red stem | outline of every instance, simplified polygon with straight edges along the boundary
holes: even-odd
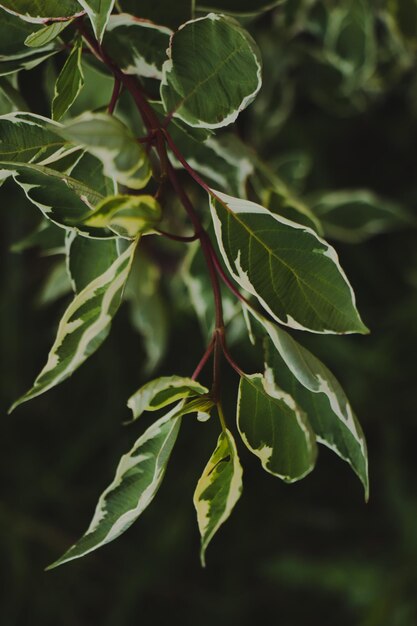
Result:
[[[108,112],[111,116],[113,114],[119,97],[121,92],[121,82],[119,78],[115,77],[113,90],[110,102],[108,106]]]
[[[193,379],[191,380],[196,380],[211,356],[214,348],[214,338],[213,336],[204,354],[191,377]]]

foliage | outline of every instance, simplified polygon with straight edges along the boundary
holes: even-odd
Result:
[[[181,424],[195,414],[203,422],[216,411],[221,430],[216,447],[197,485],[194,498],[202,541],[202,561],[209,541],[231,512],[241,494],[242,472],[233,429],[266,470],[287,482],[296,482],[312,471],[317,459],[317,443],[328,447],[349,464],[361,480],[367,499],[369,488],[366,445],[362,429],[338,381],[325,365],[294,338],[293,330],[325,335],[368,332],[356,308],[355,295],[334,248],[323,237],[358,242],[382,231],[405,226],[414,221],[403,207],[362,190],[324,191],[300,198],[301,158],[285,176],[285,167],[262,158],[272,135],[280,130],[291,110],[291,90],[304,89],[319,105],[332,88],[339,96],[331,101],[338,114],[350,115],[377,97],[383,81],[395,83],[408,68],[406,57],[394,68],[394,53],[379,59],[372,29],[374,14],[361,0],[330,10],[322,3],[282,3],[246,3],[240,12],[233,3],[217,2],[210,13],[202,6],[188,7],[179,25],[162,6],[158,15],[138,15],[130,3],[58,2],[34,3],[23,1],[3,4],[1,28],[20,27],[26,37],[6,45],[2,55],[4,90],[11,107],[0,118],[0,154],[2,179],[13,181],[43,216],[38,232],[49,233],[38,245],[46,252],[57,238],[69,277],[65,287],[75,293],[62,318],[46,364],[30,389],[12,407],[40,395],[67,378],[97,350],[108,335],[112,321],[124,298],[141,316],[138,325],[148,346],[148,372],[162,360],[166,344],[164,325],[164,307],[172,310],[183,297],[188,298],[201,322],[206,350],[189,378],[175,373],[146,382],[127,401],[135,420],[143,413],[179,403],[157,419],[122,457],[113,481],[101,496],[88,531],[55,565],[81,556],[116,538],[127,529],[150,503],[160,485]],[[52,73],[60,65],[51,99],[51,118],[28,112],[19,100],[15,74],[44,62]],[[265,39],[268,28],[279,35],[279,46],[294,38],[291,55],[284,56],[277,77],[261,88],[261,57],[266,63],[275,50]],[[240,380],[235,409],[223,409],[225,363],[229,364]],[[173,273],[168,302],[159,294],[161,261],[168,245]],[[244,143],[229,127],[253,101],[251,134]],[[392,48],[400,45],[393,23],[398,17],[387,10],[377,13]],[[107,107],[98,101],[94,77],[97,70],[114,85]],[[253,350],[254,373],[247,373],[228,349],[233,344],[238,355]],[[267,9],[272,24],[257,31],[262,55],[250,32]],[[214,373],[208,386],[198,382],[211,358]],[[326,78],[313,85],[310,76],[322,71]],[[50,279],[62,284],[64,278],[53,269]],[[298,62],[301,74],[291,75],[291,67]],[[87,104],[76,110],[85,92]],[[230,422],[236,411],[237,429]],[[185,335],[181,350],[188,348]]]

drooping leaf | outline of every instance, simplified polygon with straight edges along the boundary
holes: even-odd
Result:
[[[141,416],[143,412],[157,410],[182,399],[207,394],[208,389],[190,378],[175,376],[167,376],[158,378],[147,383],[137,390],[129,399],[127,405],[132,411],[134,420]]]
[[[119,255],[117,242],[115,239],[99,240],[84,237],[77,235],[75,231],[71,230],[66,232],[66,244],[67,268],[73,289],[75,293],[79,293],[90,283],[96,278],[104,273],[116,260]]]
[[[140,233],[144,233],[152,230],[155,225],[160,221],[162,212],[159,203],[153,196],[147,195],[116,195],[104,198],[96,207],[95,210],[88,215],[84,221],[87,226],[98,228],[108,228],[112,230],[122,237],[131,239],[135,237]]]
[[[116,471],[114,480],[100,496],[93,518],[84,536],[75,544],[59,559],[48,568],[49,569],[85,555],[116,539],[131,526],[152,501],[158,490],[164,477],[169,458],[177,438],[181,423],[181,418],[176,417],[177,408],[175,407],[170,412],[151,425],[137,441],[129,452],[122,456]]]
[[[121,70],[125,73],[151,78],[162,79],[162,66],[167,57],[166,51],[172,31],[167,27],[158,25],[148,21],[139,19],[127,14],[118,14],[110,18],[104,38],[103,45],[106,51]]]
[[[71,24],[72,20],[64,21],[53,22],[34,32],[31,32],[26,38],[24,42],[26,46],[30,47],[35,48],[41,47],[49,43],[59,36],[61,32]]]
[[[82,15],[84,12],[78,1],[76,0],[1,0],[0,7],[26,21],[34,23],[43,23],[48,20],[52,20],[56,18],[69,18]]]
[[[404,210],[402,206],[397,203],[387,200],[368,190],[342,190],[331,192],[324,192],[313,196],[311,200],[312,208],[322,222],[327,237],[350,243],[358,243],[384,232],[406,227],[412,224],[416,225],[416,220]]]
[[[116,313],[121,303],[124,288],[130,269],[136,245],[135,241],[116,260],[107,271],[87,285],[74,299],[66,310],[60,322],[56,339],[50,351],[46,365],[36,379],[32,388],[18,400],[14,404],[11,409],[49,390],[66,379],[96,351],[106,338],[110,330],[112,319]]]
[[[201,562],[205,567],[205,552],[211,540],[219,528],[229,517],[242,492],[242,476],[243,472],[239,459],[234,439],[230,431],[226,430],[220,434],[216,447],[197,484],[193,499],[197,514],[198,524],[201,536]]]
[[[169,59],[164,63],[161,96],[165,110],[193,127],[217,128],[234,122],[241,111],[252,102],[261,86],[261,67],[258,49],[248,33],[236,22],[229,18],[212,13],[204,17],[187,22],[172,36],[169,51]]]
[[[111,178],[115,178],[119,183],[134,189],[142,189],[147,183],[151,175],[149,160],[143,147],[136,139],[129,129],[120,121],[113,116],[102,113],[93,113],[87,112],[60,129],[63,137],[72,142],[83,147],[94,156],[102,161],[105,175]]]
[[[84,79],[81,61],[82,55],[82,41],[79,37],[75,42],[71,51],[59,75],[55,85],[55,92],[52,104],[52,118],[59,121],[68,110],[76,99],[84,84]]]
[[[361,427],[339,382],[322,362],[282,329],[251,309],[248,309],[269,337],[266,359],[267,376],[286,392],[291,394],[297,403],[307,415],[318,441],[332,450],[340,457],[349,463],[364,485],[366,499],[369,488],[367,451],[365,438]]]
[[[101,42],[109,19],[115,3],[115,0],[78,0],[79,3],[86,12],[89,17],[96,37],[99,42]]]
[[[293,328],[304,329],[322,333],[333,333],[368,332],[356,310],[354,293],[340,265],[335,250],[312,230],[275,214],[255,203],[231,197],[214,191],[216,197],[210,196],[210,203],[217,241],[224,260],[231,274],[241,287],[256,297],[264,307],[276,320]]]
[[[317,450],[314,433],[306,415],[297,405],[293,398],[260,374],[241,376],[237,407],[237,418],[238,428],[244,442],[250,451],[258,456],[264,469],[270,473],[290,483],[301,479],[311,472],[315,465]]]

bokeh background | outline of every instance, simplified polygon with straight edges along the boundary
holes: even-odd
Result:
[[[263,50],[265,87],[254,106],[240,119],[237,131],[312,208],[331,192],[342,191],[342,209],[335,214],[334,244],[355,290],[360,311],[372,334],[365,337],[299,336],[336,374],[346,390],[366,432],[370,459],[371,499],[365,505],[360,484],[347,465],[322,447],[316,470],[302,482],[289,486],[263,473],[255,458],[239,449],[246,468],[244,496],[208,551],[208,568],[202,570],[198,558],[199,539],[192,502],[193,489],[218,436],[215,419],[203,424],[190,419],[183,428],[160,492],[151,507],[124,536],[95,554],[47,573],[42,570],[85,531],[99,493],[111,480],[117,461],[149,421],[127,428],[121,424],[128,416],[124,401],[144,380],[145,345],[132,325],[127,304],[121,308],[108,341],[70,381],[6,416],[7,406],[26,389],[42,365],[69,296],[48,292],[48,278],[57,258],[41,255],[36,247],[14,252],[10,247],[33,230],[40,217],[19,192],[6,182],[1,191],[1,374],[0,623],[5,626],[101,626],[162,625],[173,621],[186,625],[275,623],[284,626],[328,625],[349,626],[413,626],[417,624],[417,399],[417,234],[412,222],[417,218],[417,5],[413,0],[324,2],[289,0],[277,10],[246,23]],[[162,281],[169,329],[167,350],[156,374],[190,374],[204,346],[200,330],[184,291],[174,291]],[[19,76],[20,88],[32,110],[47,115],[52,77],[62,59]],[[98,106],[107,102],[109,83],[94,71],[78,108]],[[223,385],[226,405],[233,406],[237,381],[225,368]],[[373,210],[380,219],[376,235],[367,221]],[[1,95],[2,113],[10,110],[10,102]],[[241,354],[249,369],[251,355]],[[393,207],[387,218],[380,208]]]

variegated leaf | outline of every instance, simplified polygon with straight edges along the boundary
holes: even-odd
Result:
[[[127,14],[111,15],[104,37],[103,45],[112,59],[124,73],[158,79],[162,79],[162,66],[167,57],[166,52],[172,32],[169,28],[155,24],[147,20],[143,20]]]
[[[369,491],[368,462],[366,443],[362,429],[341,386],[335,377],[323,363],[282,329],[251,309],[248,309],[265,331],[270,340],[266,359],[267,377],[293,396],[299,406],[306,412],[318,442],[328,447],[344,460],[348,462],[363,483],[366,499]]]
[[[260,374],[244,375],[240,382],[237,409],[237,422],[239,431],[246,446],[259,458],[264,469],[274,475],[289,483],[302,479],[314,469],[317,453],[315,436],[307,417],[291,396],[280,389],[272,382]]]
[[[23,20],[34,23],[43,23],[49,20],[53,20],[57,18],[68,18],[81,16],[84,12],[77,0],[0,0],[0,7],[13,14],[18,16]]]
[[[23,403],[49,390],[66,379],[96,351],[106,338],[110,330],[112,319],[116,313],[121,303],[124,288],[130,269],[137,242],[133,242],[116,260],[109,269],[90,283],[76,296],[65,312],[60,322],[56,339],[50,351],[46,365],[35,380],[33,387],[12,406],[11,410]]]
[[[67,271],[71,281],[72,288],[75,293],[79,293],[90,283],[96,278],[102,274],[115,262],[119,255],[118,244],[116,239],[100,240],[92,239],[77,235],[74,229],[66,232],[65,249],[66,247],[66,255]]]
[[[148,195],[117,195],[104,198],[84,220],[85,225],[96,228],[109,228],[122,237],[130,239],[135,237],[140,233],[151,232],[156,224],[160,221],[162,213],[159,202],[152,196]]]
[[[72,23],[72,19],[67,21],[63,21],[53,22],[36,31],[29,34],[26,38],[24,42],[26,46],[34,48],[38,48],[48,44],[61,34],[60,33]]]
[[[79,37],[74,44],[72,49],[59,75],[55,84],[55,88],[54,97],[52,103],[52,118],[55,120],[60,120],[68,110],[76,99],[80,92],[84,84],[84,76],[81,62],[82,56],[82,41]]]
[[[47,159],[59,158],[69,143],[57,132],[59,125],[44,117],[30,113],[17,112],[0,116],[0,161],[27,163],[36,162]]]
[[[150,426],[136,442],[130,451],[121,458],[113,481],[102,494],[99,499],[94,516],[84,536],[59,559],[48,568],[49,569],[85,555],[116,539],[132,525],[152,501],[158,490],[164,477],[168,461],[177,438],[181,423],[181,418],[176,417],[177,406],[168,413]]]
[[[212,192],[210,203],[217,241],[224,260],[232,276],[241,287],[256,297],[274,319],[293,328],[308,330],[320,333],[366,333],[367,329],[361,320],[355,305],[355,296],[346,276],[341,267],[335,250],[312,230],[273,213],[256,203],[235,198],[219,192]]]
[[[88,112],[66,124],[59,132],[68,140],[80,146],[102,161],[105,175],[111,178],[115,178],[119,183],[134,189],[142,189],[150,179],[151,173],[150,164],[144,148],[136,139],[132,133],[121,121],[110,115],[103,113],[94,113]]]
[[[229,517],[242,492],[242,477],[243,471],[239,460],[235,442],[230,430],[226,430],[220,434],[216,447],[197,484],[193,499],[197,514],[197,519],[201,537],[201,562],[205,567],[205,552],[211,540],[219,528]]]
[[[182,399],[207,394],[208,389],[190,378],[175,376],[176,375],[157,378],[147,383],[140,388],[130,397],[127,403],[133,414],[133,419],[137,419],[143,412],[157,410]]]
[[[246,30],[230,18],[211,13],[204,17],[186,22],[172,36],[169,51],[169,59],[164,63],[161,96],[166,111],[193,127],[216,128],[227,125],[235,121],[241,111],[253,101],[261,86],[261,64],[258,48]]]
[[[101,42],[109,19],[115,3],[115,0],[78,0],[79,3],[86,12],[89,17],[96,37],[99,42]]]

